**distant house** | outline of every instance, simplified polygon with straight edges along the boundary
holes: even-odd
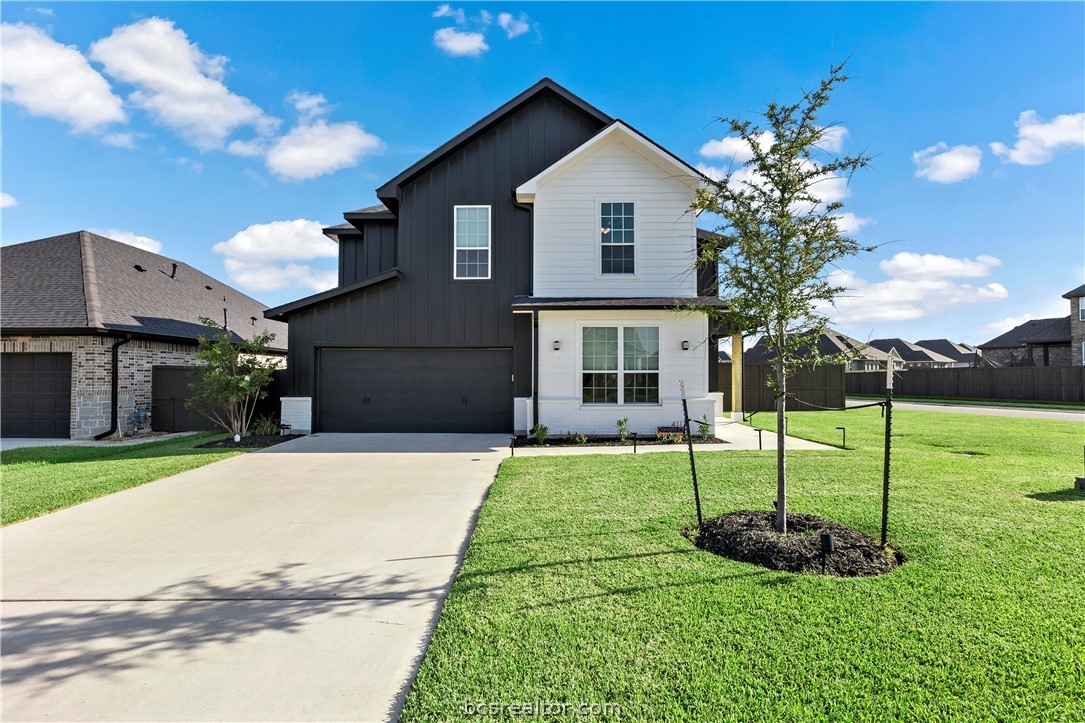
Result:
[[[1030,320],[978,346],[985,360],[995,366],[1015,367],[1028,366],[1066,366],[1072,363],[1071,324],[1071,316]]]
[[[952,360],[950,367],[958,368],[976,366],[980,360],[980,354],[976,348],[967,344],[953,342],[948,339],[943,338],[917,341],[914,345],[941,355]]]
[[[947,368],[953,366],[954,360],[946,356],[899,338],[888,338],[884,339],[871,340],[870,345],[888,354],[890,350],[895,349],[899,357],[903,360],[905,369],[914,369]]]
[[[1062,296],[1071,302],[1070,326],[1071,346],[1071,364],[1077,366],[1085,364],[1085,305],[1082,304],[1082,300],[1085,296],[1085,283]]]
[[[152,400],[152,369],[157,365],[180,365],[192,360],[200,337],[209,331],[199,320],[202,315],[227,326],[240,340],[267,329],[277,335],[273,347],[284,354],[287,346],[286,324],[264,319],[265,305],[184,263],[86,231],[81,231],[0,248],[0,433],[4,437],[94,437],[127,425],[128,415],[138,407],[148,408]]]
[[[717,350],[718,359],[719,363],[729,364],[732,363],[732,359],[731,355],[727,352],[721,349]]]
[[[873,371],[886,368],[888,357],[887,352],[828,328],[817,340],[817,351],[822,356],[843,355],[848,357],[847,371]],[[744,361],[748,364],[769,364],[775,358],[775,354],[768,345],[767,340],[763,337],[744,353]],[[811,356],[811,349],[800,350],[797,355],[800,359]],[[894,362],[894,369],[903,369],[903,362]]]

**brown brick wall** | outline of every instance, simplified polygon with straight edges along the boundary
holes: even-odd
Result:
[[[1083,360],[1083,344],[1085,344],[1085,321],[1081,320],[1080,313],[1082,298],[1071,299],[1071,314],[1070,318],[1071,338],[1071,363],[1074,365],[1080,365],[1085,364],[1085,360]]]
[[[108,430],[111,416],[111,349],[115,339],[89,335],[60,337],[34,336],[4,338],[0,343],[1,353],[67,352],[72,354],[71,438],[86,438]],[[156,365],[180,365],[192,361],[196,351],[195,345],[133,340],[119,348],[118,420],[121,431],[127,436],[135,431],[128,418],[138,405],[149,410],[152,397],[152,368]]]

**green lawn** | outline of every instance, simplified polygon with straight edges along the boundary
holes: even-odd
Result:
[[[11,450],[0,453],[0,522],[5,525],[27,519],[121,490],[136,486],[208,464],[243,452],[227,449],[198,449],[197,445],[225,436],[217,431],[137,445],[32,447]]]
[[[404,721],[465,719],[465,705],[530,703],[571,704],[564,718],[579,718],[575,703],[618,704],[624,720],[958,720],[1085,721],[1085,494],[1069,491],[1081,469],[1085,431],[1080,424],[897,410],[889,541],[909,557],[902,569],[878,578],[835,579],[774,572],[700,552],[678,533],[693,517],[686,452],[614,456],[513,458],[502,465],[403,713]],[[883,422],[876,408],[842,413],[788,413],[792,433],[834,444],[840,439],[835,426],[847,425],[849,449],[791,454],[789,508],[834,519],[876,536],[879,529]],[[697,457],[706,513],[770,507],[775,491],[773,452],[708,452]]]

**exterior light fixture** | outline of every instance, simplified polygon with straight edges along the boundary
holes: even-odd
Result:
[[[688,351],[690,347],[689,341],[687,340],[683,340],[681,344],[681,347],[683,351]]]
[[[558,351],[559,351],[561,345],[559,340],[555,340],[553,343],[553,350]]]

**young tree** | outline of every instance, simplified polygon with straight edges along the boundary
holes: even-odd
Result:
[[[764,334],[774,354],[777,426],[777,532],[786,533],[786,459],[784,423],[787,395],[787,376],[797,366],[810,361],[795,358],[799,349],[816,349],[816,339],[825,329],[828,320],[820,311],[845,289],[833,283],[829,274],[836,261],[871,250],[840,232],[838,218],[842,206],[838,192],[856,171],[870,165],[870,155],[832,156],[826,148],[834,148],[839,127],[818,120],[835,87],[847,80],[842,64],[834,66],[815,90],[804,93],[800,101],[791,105],[769,104],[763,115],[765,127],[734,119],[718,119],[747,146],[750,157],[736,170],[707,183],[699,190],[693,208],[719,216],[718,236],[703,246],[697,264],[719,266],[721,295],[729,301],[726,312],[703,307],[705,313],[728,322],[735,331]]]
[[[268,348],[276,335],[265,331],[248,340],[235,341],[234,334],[211,319],[201,317],[200,321],[212,331],[212,337],[201,336],[198,341],[198,347],[192,367],[203,375],[190,386],[195,395],[185,402],[187,407],[194,408],[235,436],[245,437],[254,414],[257,401],[267,397],[266,387],[271,381],[278,362],[270,358]]]

